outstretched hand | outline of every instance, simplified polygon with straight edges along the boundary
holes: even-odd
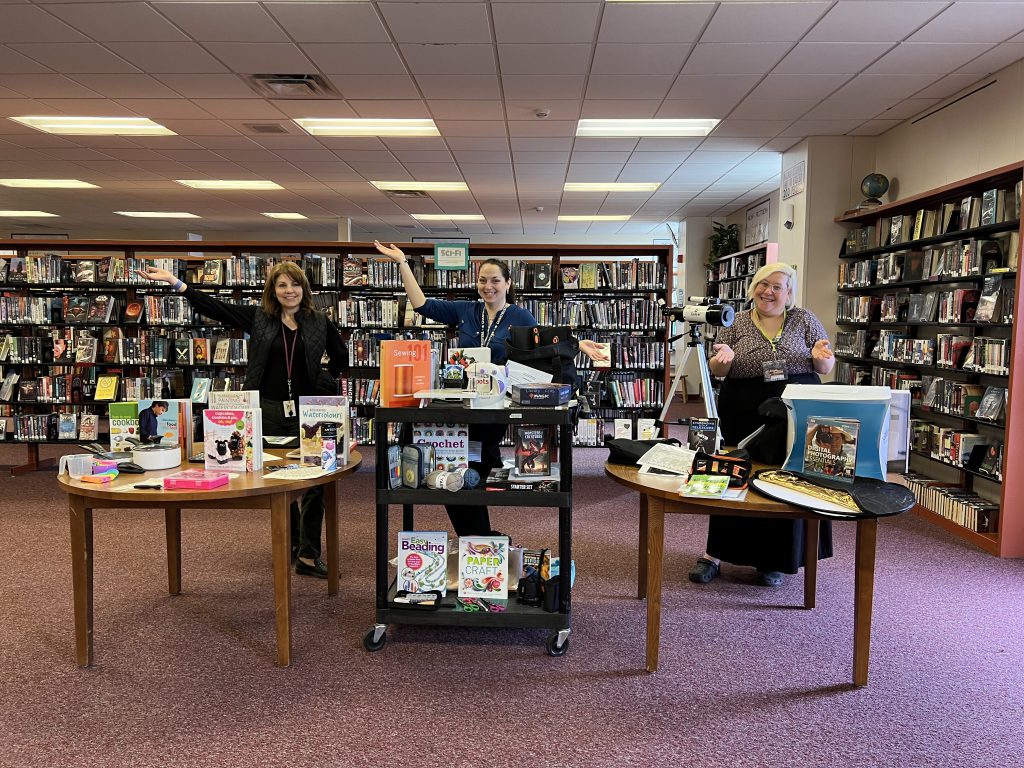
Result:
[[[588,339],[583,339],[579,341],[579,350],[594,362],[606,362],[610,360],[608,353],[602,348],[600,344]]]
[[[735,356],[734,350],[728,344],[714,344],[713,347],[714,355],[711,360],[722,365],[726,365],[731,364]]]
[[[833,358],[833,353],[831,349],[829,340],[825,339],[821,339],[816,342],[812,348],[811,353],[813,360],[827,360]]]
[[[375,239],[374,244],[378,252],[391,258],[394,261],[400,263],[406,259],[404,252],[393,244],[386,246]]]
[[[172,284],[177,281],[177,277],[172,273],[166,270],[158,268],[154,266],[147,266],[137,270],[137,274],[141,277],[150,280]]]

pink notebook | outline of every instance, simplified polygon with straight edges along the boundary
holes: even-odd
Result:
[[[188,469],[166,476],[162,480],[164,489],[186,489],[209,490],[228,484],[230,477],[229,473],[194,469]]]

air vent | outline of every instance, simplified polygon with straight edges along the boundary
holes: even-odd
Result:
[[[288,133],[287,128],[281,124],[273,123],[243,123],[243,126],[250,131],[257,134],[283,134]]]
[[[388,197],[395,198],[429,198],[429,195],[425,192],[421,190],[388,190],[383,193]]]
[[[339,93],[320,75],[298,74],[255,74],[248,77],[250,86],[258,93],[270,99],[334,99],[341,98]]]

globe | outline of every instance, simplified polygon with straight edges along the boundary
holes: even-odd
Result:
[[[881,204],[880,197],[885,194],[889,187],[889,181],[887,177],[878,173],[870,173],[862,179],[861,190],[868,198],[861,203],[861,207]]]

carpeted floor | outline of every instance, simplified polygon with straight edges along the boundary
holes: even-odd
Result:
[[[603,449],[576,452],[574,543],[578,569],[570,652],[560,659],[545,655],[547,631],[393,627],[384,651],[367,654],[360,640],[374,622],[372,466],[363,467],[343,488],[341,597],[328,599],[325,582],[293,578],[293,666],[275,668],[268,518],[257,512],[184,512],[184,595],[167,596],[162,514],[152,511],[98,511],[95,524],[95,667],[82,671],[74,663],[68,522],[65,501],[49,472],[14,478],[1,473],[0,577],[0,766],[380,766],[592,766],[971,766],[1020,766],[1024,747],[1024,562],[994,559],[907,515],[880,524],[870,684],[865,690],[851,687],[853,526],[836,524],[836,556],[820,566],[818,609],[803,612],[799,578],[776,590],[753,585],[752,573],[726,566],[722,578],[704,587],[687,582],[686,572],[703,547],[707,521],[674,516],[668,520],[660,671],[644,673],[644,603],[635,599],[637,500],[602,476]],[[545,510],[496,509],[492,523],[529,546],[554,545],[554,517]],[[429,507],[417,514],[418,528],[447,527],[443,510]],[[1,446],[0,465],[20,461],[24,448]]]

